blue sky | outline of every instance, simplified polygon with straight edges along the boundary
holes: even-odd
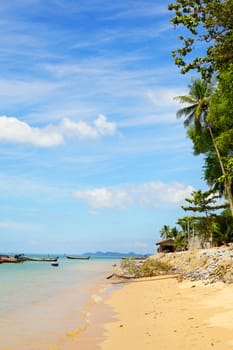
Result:
[[[176,112],[179,106],[173,97],[186,93],[191,76],[182,76],[171,58],[171,50],[179,45],[177,37],[180,33],[168,22],[171,15],[167,9],[168,2],[163,0],[155,1],[120,0],[115,3],[105,0],[12,0],[1,4],[0,69],[0,216],[1,250],[10,252],[81,253],[86,251],[109,250],[124,252],[133,251],[144,253],[155,251],[155,243],[159,238],[159,231],[165,223],[174,226],[178,217],[186,215],[180,207],[193,189],[206,188],[202,178],[202,159],[192,155],[192,144],[186,137],[182,120],[176,120]]]

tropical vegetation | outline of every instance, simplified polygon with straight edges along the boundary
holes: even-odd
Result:
[[[233,0],[177,0],[168,5],[168,9],[173,12],[172,22],[176,28],[181,26],[181,34],[179,38],[181,42],[181,47],[171,52],[175,63],[181,70],[181,74],[185,74],[191,71],[196,71],[198,76],[189,83],[189,94],[175,97],[184,106],[177,111],[177,118],[183,118],[187,136],[193,142],[193,151],[196,156],[202,154],[204,158],[203,167],[204,178],[209,189],[204,192],[199,190],[192,193],[190,198],[186,198],[187,205],[181,207],[192,215],[177,219],[177,223],[181,228],[178,234],[174,235],[168,225],[164,225],[160,232],[162,238],[173,237],[179,246],[185,245],[194,234],[198,234],[203,242],[208,240],[213,244],[233,242],[233,54]],[[202,47],[201,54],[195,51],[201,41]]]

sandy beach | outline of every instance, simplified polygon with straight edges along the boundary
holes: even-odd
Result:
[[[156,349],[160,350],[201,349],[211,349],[224,350],[233,349],[233,305],[232,301],[233,285],[227,285],[221,282],[213,284],[204,285],[203,282],[196,281],[192,282],[188,281],[178,282],[178,279],[173,276],[163,276],[140,279],[125,283],[122,288],[113,292],[109,298],[108,303],[115,312],[115,316],[113,320],[105,325],[105,339],[100,345],[101,350],[117,350],[121,349],[134,350],[152,350]]]

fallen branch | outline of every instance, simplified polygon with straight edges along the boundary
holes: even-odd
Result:
[[[114,273],[109,276],[105,278],[107,279],[111,279],[113,277],[127,279],[137,278],[136,277],[135,275],[130,276],[122,275],[121,275]]]

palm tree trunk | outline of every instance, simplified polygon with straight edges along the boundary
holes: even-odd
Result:
[[[226,173],[222,160],[219,150],[215,141],[215,140],[212,129],[209,125],[207,127],[208,129],[217,155],[220,166],[221,167],[222,175],[226,177]],[[231,187],[227,179],[227,177],[224,182],[225,192],[228,198],[229,203],[232,216],[233,216],[233,197],[231,191]]]

